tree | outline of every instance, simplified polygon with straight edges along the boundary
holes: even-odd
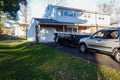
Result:
[[[111,15],[111,21],[119,21],[120,19],[119,20],[120,16],[119,17],[120,13],[120,7],[119,0],[111,0],[107,3],[101,3],[101,1],[98,5],[99,12],[100,10],[102,13],[106,13],[110,15]]]
[[[25,0],[0,0],[0,35],[1,33],[1,28],[3,25],[3,19],[5,19],[3,16],[3,15],[8,18],[13,19],[18,19],[18,14],[17,13],[20,9],[20,4],[23,5],[27,6],[27,3],[29,3]]]
[[[110,4],[104,3],[100,4],[98,4],[98,8],[100,12],[110,14],[112,13],[112,7],[114,7]]]
[[[6,16],[10,18],[12,17],[12,18],[16,19],[18,16],[17,12],[18,12],[19,9],[20,11],[20,4],[25,5],[27,5],[27,1],[25,0],[0,0],[0,14],[1,12],[6,13]]]
[[[116,21],[118,22],[120,19],[119,20],[120,16],[120,3],[119,5],[120,1],[118,0],[111,0],[110,2],[113,6],[113,14],[115,14],[115,19],[113,16],[112,18]]]
[[[67,3],[65,1],[67,0],[40,0],[44,7],[45,7],[50,4],[61,6],[61,5],[65,5]]]
[[[29,4],[25,5],[20,5],[21,7],[20,6],[20,11],[19,12],[20,16],[22,19],[21,18],[22,22],[26,36],[27,34],[27,27],[29,26],[27,26],[29,19],[29,15],[30,17],[29,13],[30,9]],[[28,4],[30,1],[31,0],[27,0]]]
[[[7,22],[8,19],[5,17],[0,17],[0,36],[3,31],[2,30],[3,26],[4,28],[4,23]]]

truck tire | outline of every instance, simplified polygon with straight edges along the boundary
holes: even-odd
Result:
[[[82,53],[86,53],[87,52],[87,48],[86,44],[82,43],[81,43],[79,47],[80,52]]]
[[[114,55],[115,60],[119,63],[120,63],[120,50],[117,50]]]

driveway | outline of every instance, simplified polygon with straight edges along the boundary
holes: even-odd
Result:
[[[80,53],[79,49],[70,47],[68,46],[61,45],[53,43],[44,43],[47,45],[53,48],[56,48],[57,49],[71,54],[82,58],[89,61],[102,65],[112,68],[118,70],[120,70],[120,64],[115,61],[114,60],[112,57],[102,53],[99,53],[94,51],[90,51],[90,52],[85,54],[81,53]]]

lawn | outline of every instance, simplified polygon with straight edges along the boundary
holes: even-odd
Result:
[[[89,61],[84,60],[79,57],[74,56],[67,53],[62,52],[52,48],[46,46],[41,44],[37,45],[30,45],[29,42],[25,41],[18,41],[20,42],[12,41],[14,42],[6,41],[1,41],[0,44],[0,80],[120,80],[120,71],[117,71],[113,69],[103,66],[98,65],[93,63]]]

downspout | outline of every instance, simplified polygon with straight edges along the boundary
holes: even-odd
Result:
[[[96,31],[98,31],[98,27],[97,16],[97,12],[95,12],[95,21],[96,27]]]

